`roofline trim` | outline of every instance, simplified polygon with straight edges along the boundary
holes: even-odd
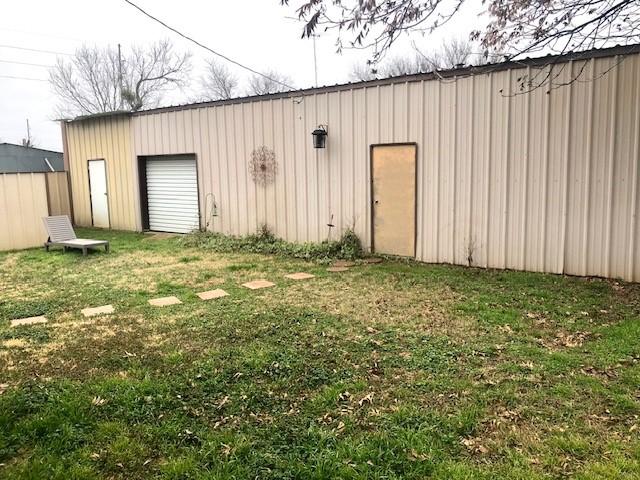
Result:
[[[24,148],[33,150],[37,150],[50,153],[54,153],[62,155],[64,153],[62,152],[52,150],[44,149],[36,147],[31,147],[23,145],[11,143],[12,142],[0,142],[0,145],[7,145]]]
[[[622,55],[628,55],[640,53],[640,44],[634,44],[623,46],[617,45],[613,47],[575,52],[570,52],[563,54],[514,60],[477,66],[468,66],[439,71],[412,74],[373,80],[340,84],[270,94],[241,97],[229,99],[162,107],[132,112],[127,111],[107,112],[78,117],[67,122],[73,122],[114,116],[139,116],[193,109],[249,103],[269,100],[290,99],[318,94],[329,93],[396,84],[442,79],[496,72],[507,70],[550,65],[577,60],[585,60]]]

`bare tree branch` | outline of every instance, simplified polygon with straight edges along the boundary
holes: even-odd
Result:
[[[70,60],[59,58],[49,73],[50,84],[59,98],[58,116],[67,117],[126,109],[134,111],[158,105],[168,89],[185,85],[190,67],[190,55],[186,53],[180,54],[175,52],[171,43],[167,39],[154,43],[146,48],[134,47],[122,59],[122,86],[120,79],[119,61],[117,49],[111,47],[103,48],[82,46]]]
[[[201,79],[202,99],[210,101],[233,98],[239,96],[239,80],[227,67],[213,59],[209,59],[207,63],[205,74]]]
[[[454,38],[443,41],[439,49],[428,51],[418,47],[414,42],[413,46],[416,53],[412,56],[397,56],[386,58],[377,65],[371,62],[353,64],[349,77],[353,81],[361,81],[419,73],[432,72],[464,66],[484,64],[494,59],[494,54],[486,56],[478,52],[482,49],[468,40]]]
[[[489,19],[488,25],[471,33],[470,39],[481,44],[485,63],[501,59],[513,60],[539,52],[559,54],[621,44],[640,43],[640,1],[634,0],[482,0]],[[283,5],[294,4],[299,18],[306,21],[301,35],[308,38],[319,29],[336,32],[338,52],[345,48],[372,49],[372,63],[378,63],[401,34],[416,32],[427,34],[441,28],[456,16],[466,2],[462,0],[280,0]],[[444,52],[444,56],[460,57],[463,52]],[[440,60],[446,64],[451,64],[451,58]]]
[[[254,75],[249,78],[248,83],[247,95],[263,95],[280,92],[289,91],[284,85],[293,85],[293,81],[287,76],[276,71],[272,70],[265,72],[266,76],[262,76]]]

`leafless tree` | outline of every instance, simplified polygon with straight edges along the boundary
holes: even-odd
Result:
[[[239,79],[225,65],[211,58],[207,63],[205,74],[201,79],[202,98],[205,100],[217,100],[234,98],[239,95]]]
[[[186,53],[176,53],[169,40],[162,40],[145,48],[134,47],[120,58],[117,49],[112,47],[103,48],[84,46],[77,50],[70,60],[59,58],[56,64],[49,72],[49,82],[59,98],[58,115],[65,117],[126,109],[134,111],[158,105],[168,89],[185,85],[190,68],[190,55]]]
[[[273,70],[269,70],[262,75],[254,75],[249,78],[248,83],[247,95],[264,95],[292,90],[293,83],[290,77]]]
[[[489,19],[487,26],[471,33],[471,40],[477,41],[485,52],[500,52],[503,59],[513,59],[539,52],[563,53],[607,46],[640,42],[640,2],[636,0],[484,0],[483,4]],[[301,36],[308,37],[320,29],[336,31],[338,50],[345,48],[373,48],[373,61],[380,60],[403,33],[419,32],[427,35],[442,27],[455,18],[467,0],[408,0],[386,1],[362,0],[280,0],[283,5],[296,4],[297,15],[305,22]]]
[[[377,66],[371,62],[357,63],[352,66],[349,76],[352,81],[363,81],[382,78],[456,68],[460,66],[476,65],[488,62],[483,55],[478,53],[480,47],[475,45],[469,40],[452,38],[444,41],[439,49],[427,51],[414,44],[414,55],[408,56],[397,56],[386,58]]]
[[[378,73],[375,67],[368,62],[356,62],[351,65],[351,69],[349,73],[349,80],[354,82],[369,81],[378,78]]]

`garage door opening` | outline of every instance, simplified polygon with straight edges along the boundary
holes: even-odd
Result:
[[[194,156],[155,156],[145,157],[140,160],[140,176],[143,217],[143,229],[162,232],[181,233],[188,233],[198,229],[200,225],[196,160]]]

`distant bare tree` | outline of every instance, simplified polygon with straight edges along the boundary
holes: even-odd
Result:
[[[480,22],[479,28],[471,32],[469,39],[476,42],[485,50],[500,52],[499,60],[511,60],[543,53],[563,54],[618,45],[630,45],[640,42],[640,0],[482,0],[482,10],[489,22]],[[370,50],[373,62],[381,61],[402,35],[417,33],[428,35],[444,28],[473,2],[469,0],[279,0],[284,5],[294,5],[298,18],[303,21],[302,37],[311,38],[317,31],[334,32],[338,51],[349,48]],[[530,77],[524,74],[518,81],[521,91],[529,91],[547,84],[551,85],[560,73],[547,68],[547,73]],[[579,74],[566,81],[560,81],[558,87],[578,80]],[[554,65],[559,57],[547,57],[547,64]],[[491,61],[486,54],[481,62]]]
[[[393,77],[417,73],[430,70],[421,68],[422,65],[417,55],[412,57],[408,56],[398,56],[392,57],[384,61],[381,65],[377,66],[368,62],[358,63],[353,64],[349,73],[349,79],[352,81],[366,81],[381,78]]]
[[[284,74],[282,74],[273,70],[270,70],[264,73],[265,76],[255,75],[249,78],[247,93],[249,95],[263,95],[280,92],[289,91],[293,89],[293,88],[289,86],[293,84],[291,78]]]
[[[227,99],[233,98],[239,96],[239,79],[223,64],[211,58],[207,63],[205,74],[201,79],[202,96],[204,100],[210,100],[208,101]]]
[[[474,55],[472,43],[468,40],[466,40],[453,38],[443,43],[440,51],[441,53],[443,68],[454,68],[458,66],[464,66],[469,64]]]
[[[125,109],[134,111],[158,105],[169,88],[184,86],[190,70],[190,54],[175,52],[171,43],[167,40],[163,40],[146,47],[133,47],[130,52],[119,57],[117,49],[112,47],[101,48],[84,46],[78,49],[70,60],[59,58],[56,65],[49,71],[49,82],[59,98],[58,114],[63,117],[113,111]]]
[[[356,62],[351,65],[351,69],[349,73],[349,80],[355,82],[367,81],[372,80],[378,78],[377,71],[374,66],[373,66],[367,62]]]
[[[415,55],[411,56],[397,56],[386,59],[378,66],[367,62],[354,64],[349,74],[349,78],[353,81],[361,81],[421,73],[455,68],[459,66],[477,65],[487,63],[487,59],[494,59],[496,55],[484,55],[479,53],[480,47],[476,47],[473,43],[467,40],[456,39],[444,40],[439,49],[428,52],[424,51],[414,44]]]

